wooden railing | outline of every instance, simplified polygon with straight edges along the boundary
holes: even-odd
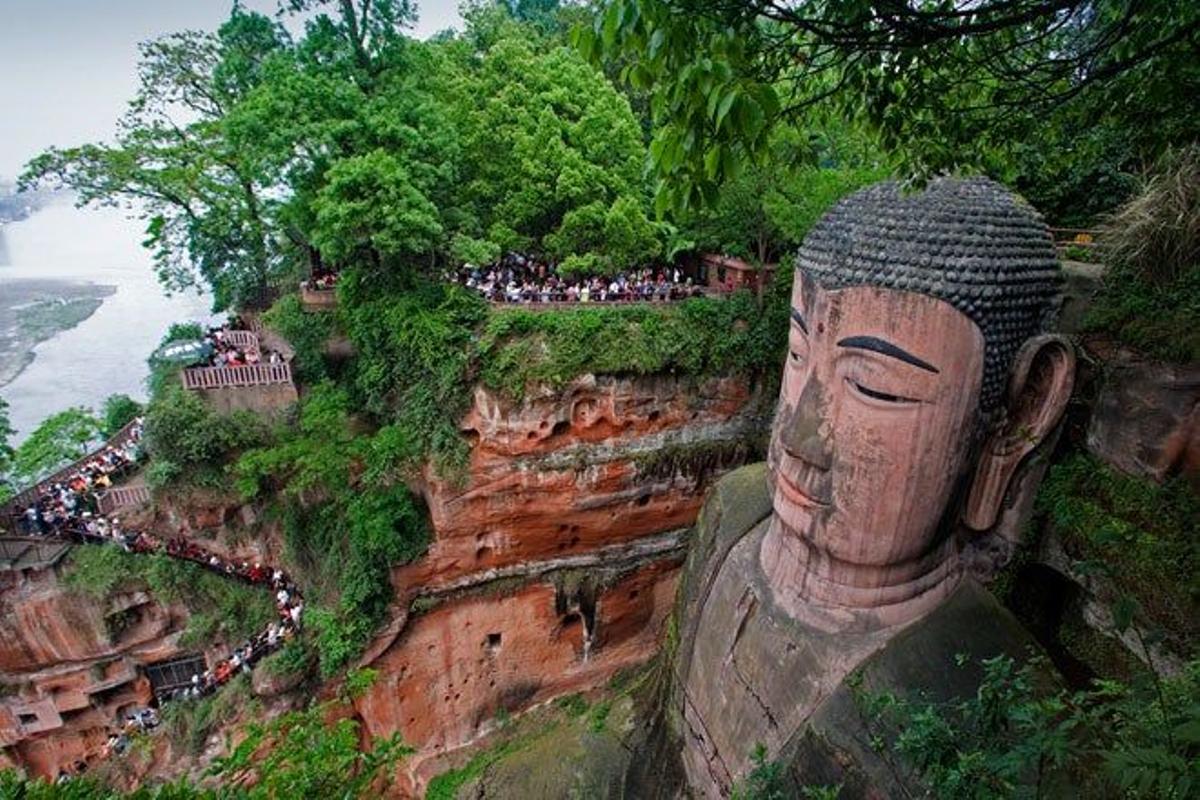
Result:
[[[337,296],[336,289],[331,288],[327,289],[312,288],[302,285],[300,292],[301,303],[303,308],[310,311],[319,311],[333,309],[337,304]]]
[[[183,384],[186,389],[199,390],[282,384],[292,383],[292,375],[290,365],[284,362],[273,364],[253,364],[249,365],[187,368],[182,371]]]
[[[1049,228],[1057,248],[1064,248],[1074,246],[1089,249],[1095,247],[1099,231],[1094,229],[1056,228]]]
[[[145,504],[149,502],[151,498],[150,489],[144,485],[134,485],[136,486],[117,487],[109,489],[99,496],[98,503],[98,509],[101,514],[108,515],[117,509]]]
[[[694,296],[723,299],[729,297],[732,292],[705,288],[694,295],[663,300],[656,295],[648,297],[626,296],[601,300],[594,298],[587,301],[558,299],[544,300],[539,299],[512,301],[491,301],[490,305],[495,309],[516,309],[532,311],[546,311],[584,308],[640,305],[665,306],[679,303]]]
[[[139,422],[138,418],[129,422],[103,444],[79,459],[12,497],[0,508],[0,514],[11,515],[31,504],[53,484],[64,481],[76,473],[87,463],[110,446],[119,448],[125,446],[133,437],[133,431]]]
[[[229,330],[224,333],[224,340],[235,347],[243,349],[250,349],[256,351],[260,350],[259,338],[255,333],[248,330]]]

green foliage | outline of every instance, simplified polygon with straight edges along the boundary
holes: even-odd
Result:
[[[347,674],[343,686],[343,694],[350,700],[358,700],[368,691],[378,678],[379,674],[378,670],[368,668],[351,670]]]
[[[606,727],[608,718],[612,708],[612,703],[609,699],[594,704],[588,711],[588,726],[593,733],[600,733],[604,731]]]
[[[275,303],[263,316],[263,321],[267,326],[281,335],[294,348],[294,356],[291,363],[295,379],[306,384],[318,383],[329,375],[324,355],[324,346],[336,329],[336,317],[329,313],[308,313],[303,310],[299,297],[294,294],[287,294]]]
[[[285,642],[284,646],[260,662],[257,668],[265,670],[266,674],[281,677],[286,677],[300,675],[308,675],[315,664],[315,655],[305,637],[295,637]]]
[[[1187,106],[1200,85],[1200,73],[1189,46],[1197,24],[1196,8],[1166,0],[1141,7],[1134,21],[1124,0],[1104,0],[1057,14],[1035,0],[991,1],[974,5],[969,15],[950,5],[890,12],[848,3],[786,9],[766,0],[714,4],[697,0],[606,0],[574,36],[584,55],[604,63],[635,91],[647,93],[656,128],[650,150],[660,208],[712,205],[720,187],[769,150],[772,131],[833,112],[871,125],[885,149],[901,154],[905,173],[923,176],[969,168],[1012,178],[1034,176],[1030,182],[1050,197],[1056,181],[1068,190],[1059,197],[1105,202],[1085,178],[1112,176],[1096,163],[1106,156],[1119,170],[1164,148],[1197,139],[1197,123]],[[1163,126],[1150,130],[1139,121],[1162,114]],[[1101,129],[1100,145],[1088,141],[1085,131]],[[1054,173],[1038,182],[1039,169]]]
[[[249,675],[240,672],[223,686],[220,692],[198,699],[168,703],[163,709],[162,722],[164,729],[174,742],[191,756],[196,756],[203,752],[210,737],[222,727],[244,714],[253,719],[255,702]]]
[[[140,83],[113,144],[89,144],[63,150],[53,148],[31,161],[21,181],[26,185],[42,182],[75,188],[80,204],[136,201],[147,226],[145,246],[152,251],[159,280],[169,289],[184,289],[205,281],[212,289],[217,309],[235,306],[252,298],[280,268],[280,258],[266,221],[275,204],[270,193],[274,167],[263,147],[236,147],[224,126],[227,111],[246,98],[270,71],[266,67],[288,43],[286,31],[267,17],[234,7],[229,20],[215,34],[191,31],[163,36],[141,45]]]
[[[12,458],[12,474],[19,484],[33,483],[87,454],[92,447],[101,440],[101,424],[87,408],[75,407],[49,416],[38,425],[29,436],[15,451]]]
[[[465,70],[458,89],[461,104],[454,110],[462,133],[463,189],[460,204],[477,222],[477,231],[501,249],[532,249],[552,252],[559,257],[592,253],[608,267],[620,268],[654,257],[660,249],[655,231],[645,217],[642,169],[645,153],[639,128],[627,100],[596,70],[568,48],[540,42],[519,27],[502,25],[476,65]]]
[[[1200,359],[1200,159],[1200,146],[1194,146],[1172,154],[1145,180],[1138,194],[1116,211],[1104,227],[1099,238],[1100,255],[1108,267],[1104,280],[1104,288],[1084,322],[1089,329],[1108,331],[1122,341],[1155,357],[1187,363]]]
[[[247,727],[245,739],[226,757],[216,760],[208,772],[220,777],[223,783],[235,785],[253,784],[250,798],[374,797],[389,785],[397,760],[414,751],[404,746],[397,735],[374,741],[369,747],[361,747],[357,722],[346,718],[330,724],[326,722],[328,706],[316,705],[306,710],[288,713],[264,725],[252,724]]]
[[[788,797],[786,776],[783,763],[768,760],[766,747],[759,742],[751,753],[753,768],[743,780],[732,788],[731,800],[784,800]]]
[[[728,299],[696,298],[666,306],[601,307],[539,312],[516,309],[495,311],[489,318],[479,339],[480,378],[486,386],[520,400],[529,384],[536,382],[558,388],[583,373],[624,374],[674,373],[697,376],[751,374],[776,362],[776,332],[767,324],[766,317],[751,295],[741,292]]]
[[[1173,679],[1125,686],[1112,681],[1100,682],[1093,689],[1074,693],[1048,687],[1045,677],[1046,663],[1036,658],[1018,667],[1011,658],[1001,656],[982,661],[982,677],[974,697],[944,703],[858,689],[856,699],[876,747],[888,758],[891,752],[916,771],[932,797],[978,799],[1059,796],[1116,796],[1140,798],[1181,798],[1190,796],[1200,778],[1200,663],[1191,662],[1183,675]]]
[[[120,593],[146,589],[160,604],[178,603],[188,610],[187,626],[181,638],[182,646],[206,646],[218,641],[237,646],[245,639],[261,631],[276,615],[275,605],[268,593],[212,573],[200,566],[161,555],[150,556],[130,554],[117,547],[91,546],[74,548],[69,556],[64,581],[68,588],[99,600],[107,600]]]
[[[9,442],[15,432],[10,423],[8,405],[4,399],[0,397],[0,503],[16,492],[16,488],[9,475],[12,465],[14,450]]]
[[[113,435],[142,412],[142,406],[127,395],[121,394],[113,394],[106,398],[102,407],[102,435],[107,438]]]
[[[399,760],[413,751],[394,736],[361,748],[358,722],[346,718],[329,724],[330,705],[314,705],[304,710],[288,712],[266,723],[247,724],[244,735],[228,755],[216,759],[205,773],[203,787],[186,778],[167,784],[148,784],[128,793],[113,789],[93,778],[78,778],[61,785],[21,778],[14,770],[0,770],[0,797],[16,800],[233,800],[276,800],[280,798],[336,797],[351,800],[376,797],[387,790]],[[163,711],[164,728],[189,753],[198,754],[217,725],[254,714],[248,678],[239,675],[218,694],[195,702],[170,703]],[[207,788],[214,781],[218,788]]]
[[[160,489],[164,484],[159,481],[180,479],[196,471],[221,467],[230,456],[238,451],[263,443],[268,438],[268,432],[258,416],[248,411],[239,411],[226,415],[219,414],[210,409],[199,396],[172,382],[165,384],[151,400],[146,410],[144,437],[145,445],[158,465],[146,475],[150,485]]]
[[[788,260],[785,256],[796,247],[823,213],[842,197],[889,174],[876,148],[870,147],[865,137],[842,122],[813,127],[806,139],[793,130],[777,132],[761,162],[744,165],[735,176],[721,184],[713,202],[681,217],[697,249],[733,255],[759,263]]]
[[[1064,546],[1082,571],[1102,570],[1123,594],[1136,598],[1147,620],[1183,652],[1194,653],[1200,607],[1200,538],[1197,523],[1200,518],[1200,499],[1183,478],[1175,478],[1162,485],[1123,474],[1089,456],[1078,453],[1051,467],[1039,492],[1036,507],[1062,537]]]
[[[385,421],[372,446],[376,471],[384,475],[411,474],[423,460],[431,456],[436,467],[447,475],[466,463],[466,447],[456,427],[470,400],[467,381],[474,327],[485,317],[486,305],[475,293],[454,285],[420,284],[415,290],[399,294],[385,294],[357,270],[350,270],[342,279],[341,296],[347,300],[345,312],[347,330],[358,351],[353,382],[366,410]]]
[[[328,382],[313,387],[303,402],[296,427],[280,431],[274,444],[245,452],[234,467],[235,481],[245,496],[254,498],[270,488],[283,507],[287,559],[299,568],[301,581],[318,604],[306,613],[316,644],[322,674],[328,677],[356,657],[388,610],[392,595],[390,569],[423,553],[428,537],[424,516],[405,486],[390,479],[379,463],[377,439],[353,428],[347,393]]]
[[[408,170],[401,160],[381,149],[370,153],[341,160],[332,166],[326,176],[328,182],[313,202],[316,223],[313,233],[314,242],[325,258],[336,263],[347,263],[358,257],[376,256],[385,264],[403,268],[404,259],[430,251],[443,230],[438,218],[438,210],[413,182]]]
[[[447,771],[431,779],[426,789],[425,800],[453,800],[457,798],[459,789],[482,775],[492,765],[525,747],[528,743],[527,738],[516,738],[506,740],[497,745],[477,754],[462,768]]]
[[[554,702],[555,706],[563,710],[568,716],[573,718],[578,717],[587,712],[589,708],[589,704],[585,698],[579,693],[575,693],[557,698]]]

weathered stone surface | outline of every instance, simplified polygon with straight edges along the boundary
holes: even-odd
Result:
[[[1087,446],[1092,453],[1124,472],[1150,478],[1160,482],[1170,475],[1182,472],[1187,473],[1194,482],[1200,479],[1200,364],[1182,366],[1138,361],[1120,353],[1107,367],[1087,431]]]
[[[53,569],[0,573],[3,584],[0,599],[4,612],[0,617],[0,674],[26,673],[52,667],[63,662],[78,662],[110,656],[160,638],[172,628],[172,618],[169,610],[153,602],[144,593],[130,593],[105,605],[83,595],[63,590]],[[121,614],[120,630],[110,637],[111,617]]]
[[[276,697],[292,690],[299,686],[305,678],[305,673],[299,672],[280,674],[268,668],[255,669],[252,675],[252,690],[256,696],[267,698]]]
[[[516,406],[480,387],[462,427],[473,444],[465,487],[429,477],[424,488],[436,535],[427,557],[397,572],[396,583],[401,587],[442,585],[472,572],[592,550],[601,546],[692,524],[710,479],[752,457],[754,440],[764,431],[758,393],[740,379],[716,379],[700,382],[671,376],[619,377],[588,375],[559,392],[541,391]]]
[[[948,641],[964,647],[973,627],[991,622],[979,602],[945,636],[935,635],[963,592],[977,592],[969,571],[992,569],[1014,549],[1012,534],[1035,485],[1023,479],[1035,450],[1053,439],[1074,386],[1075,360],[1071,342],[1045,330],[1058,304],[1059,269],[1048,229],[1027,203],[991,181],[942,179],[913,194],[890,182],[870,187],[839,202],[808,234],[795,262],[786,362],[766,459],[770,514],[724,521],[724,509],[764,509],[762,484],[752,481],[717,494],[718,507],[700,518],[699,548],[685,575],[669,706],[691,795],[723,798],[750,772],[756,743],[775,755],[795,740],[823,733],[812,720],[853,670],[918,630],[932,641],[894,657],[899,688],[914,686],[920,664],[933,673],[952,664]],[[833,720],[828,738],[843,732],[844,720]],[[968,542],[1003,538],[995,547]]]
[[[645,662],[657,651],[674,594],[677,560],[655,562],[597,584],[586,571],[558,574],[544,580],[449,598],[431,610],[410,618],[407,627],[371,666],[381,674],[357,706],[367,734],[384,737],[396,731],[419,752],[403,761],[404,788],[419,787],[439,770],[426,764],[430,759],[467,744],[493,730],[497,714],[516,713],[563,694],[593,689],[603,684],[618,670]]]
[[[991,595],[970,580],[959,587],[949,599],[923,619],[902,631],[858,667],[854,689],[844,678],[817,708],[802,731],[780,749],[776,758],[786,765],[792,789],[797,792],[805,785],[842,785],[839,797],[867,799],[919,796],[924,792],[908,766],[901,764],[890,746],[896,731],[865,716],[854,695],[888,693],[903,697],[926,697],[932,702],[962,701],[974,695],[982,677],[981,660],[1004,655],[1020,662],[1038,651],[1032,638]],[[880,752],[871,746],[874,737],[881,737],[889,745]]]
[[[7,688],[0,706],[0,745],[6,747],[10,758],[32,774],[54,777],[61,768],[99,752],[114,722],[127,710],[148,703],[152,689],[138,665],[177,656],[176,640],[182,622],[181,611],[160,605],[141,591],[119,594],[103,604],[62,587],[57,569],[0,572],[0,604],[0,680]]]

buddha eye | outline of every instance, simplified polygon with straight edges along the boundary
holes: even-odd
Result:
[[[802,355],[794,350],[789,350],[789,358],[793,363],[798,364],[803,361]]]
[[[855,391],[866,397],[884,402],[896,404],[911,404],[919,402],[918,400],[872,389],[865,386],[852,379],[848,379],[848,381]]]

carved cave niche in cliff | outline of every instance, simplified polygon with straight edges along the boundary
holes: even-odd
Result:
[[[481,433],[475,428],[465,428],[460,431],[462,438],[466,441],[468,448],[473,450],[479,443],[481,439]]]

